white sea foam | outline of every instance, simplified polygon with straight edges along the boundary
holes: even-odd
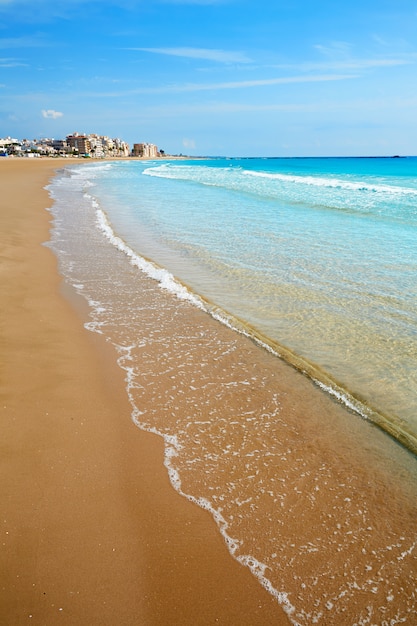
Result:
[[[226,168],[215,168],[200,166],[177,166],[169,164],[165,164],[147,169],[142,173],[145,175],[164,178],[194,181],[203,184],[212,184],[218,186],[224,184],[228,186],[231,182],[231,177],[233,173],[242,184],[244,179],[262,179],[273,182],[321,188],[337,189],[349,191],[409,196],[417,196],[417,189],[406,187],[376,183],[367,182],[350,180],[333,177],[311,176],[295,175],[246,170],[240,167]]]
[[[352,191],[379,192],[394,194],[410,195],[417,196],[417,190],[412,188],[406,188],[397,186],[378,184],[373,184],[346,180],[335,178],[330,178],[311,176],[295,176],[282,174],[262,172],[256,172],[247,170],[243,173],[247,176],[251,176],[257,178],[261,178],[318,187],[324,187],[340,189],[344,189]]]
[[[187,288],[174,278],[172,274],[166,270],[147,260],[137,254],[119,237],[114,232],[107,219],[103,210],[99,208],[95,201],[97,224],[108,239],[110,243],[129,257],[131,263],[151,278],[157,281],[160,285],[160,287],[172,293],[180,300],[188,300],[195,306],[204,310],[206,309],[202,300],[190,292]]]
[[[334,396],[338,400],[347,407],[365,419],[369,419],[369,415],[368,415],[363,407],[346,393],[338,390],[334,387],[327,385],[316,379],[312,378],[313,382],[318,386],[324,391],[330,395]]]
[[[157,428],[148,426],[141,418],[144,414],[136,404],[131,390],[136,387],[134,369],[128,365],[132,358],[131,353],[134,346],[116,346],[119,353],[118,365],[126,372],[126,381],[129,400],[133,408],[132,417],[133,421],[141,429],[159,436],[164,440],[165,445],[164,464],[167,470],[170,481],[174,489],[181,495],[211,514],[217,525],[231,555],[244,566],[248,567],[261,584],[278,602],[287,614],[294,626],[300,626],[300,624],[292,618],[295,608],[290,602],[287,592],[276,590],[266,575],[267,566],[250,555],[241,555],[237,554],[242,542],[228,534],[228,524],[222,514],[220,509],[214,507],[206,498],[193,496],[183,491],[180,475],[172,463],[182,448],[176,435],[170,435],[160,432]]]

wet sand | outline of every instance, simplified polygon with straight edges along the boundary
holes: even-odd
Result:
[[[163,440],[140,430],[132,423],[122,372],[116,365],[112,347],[84,329],[85,305],[62,283],[52,251],[41,244],[49,239],[50,216],[45,209],[51,202],[44,187],[56,169],[69,161],[2,159],[0,166],[1,195],[0,199],[1,361],[1,523],[0,622],[12,626],[23,624],[156,625],[169,624],[285,625],[290,622],[273,597],[264,590],[249,571],[231,558],[211,516],[173,491],[163,464]]]

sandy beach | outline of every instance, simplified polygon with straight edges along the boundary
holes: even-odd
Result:
[[[83,328],[87,306],[61,282],[54,253],[42,244],[49,239],[50,215],[45,209],[52,203],[43,186],[66,161],[50,160],[2,159],[0,164],[1,278],[1,400],[2,422],[1,455],[1,527],[0,622],[8,626],[24,624],[140,625],[173,624],[282,625],[290,623],[275,599],[265,591],[248,570],[232,559],[210,515],[177,494],[171,487],[163,461],[163,440],[138,429],[132,422],[121,369],[116,366],[112,347]]]

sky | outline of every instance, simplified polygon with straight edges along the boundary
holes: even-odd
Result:
[[[187,0],[0,0],[0,137],[33,138],[47,137],[62,138],[74,132],[116,136],[130,143],[150,142],[169,153],[196,156],[316,156],[417,155],[417,4],[415,0]]]

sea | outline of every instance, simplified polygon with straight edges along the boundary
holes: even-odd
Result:
[[[165,463],[174,489],[211,513],[232,555],[246,565],[282,606],[292,624],[417,624],[417,461],[417,158],[234,158],[212,157],[88,162],[64,167],[49,185],[54,223],[49,244],[57,255],[62,275],[89,304],[91,317],[85,326],[114,344],[118,362],[126,374],[126,390],[132,405],[132,418],[139,428],[161,435],[165,442]]]

